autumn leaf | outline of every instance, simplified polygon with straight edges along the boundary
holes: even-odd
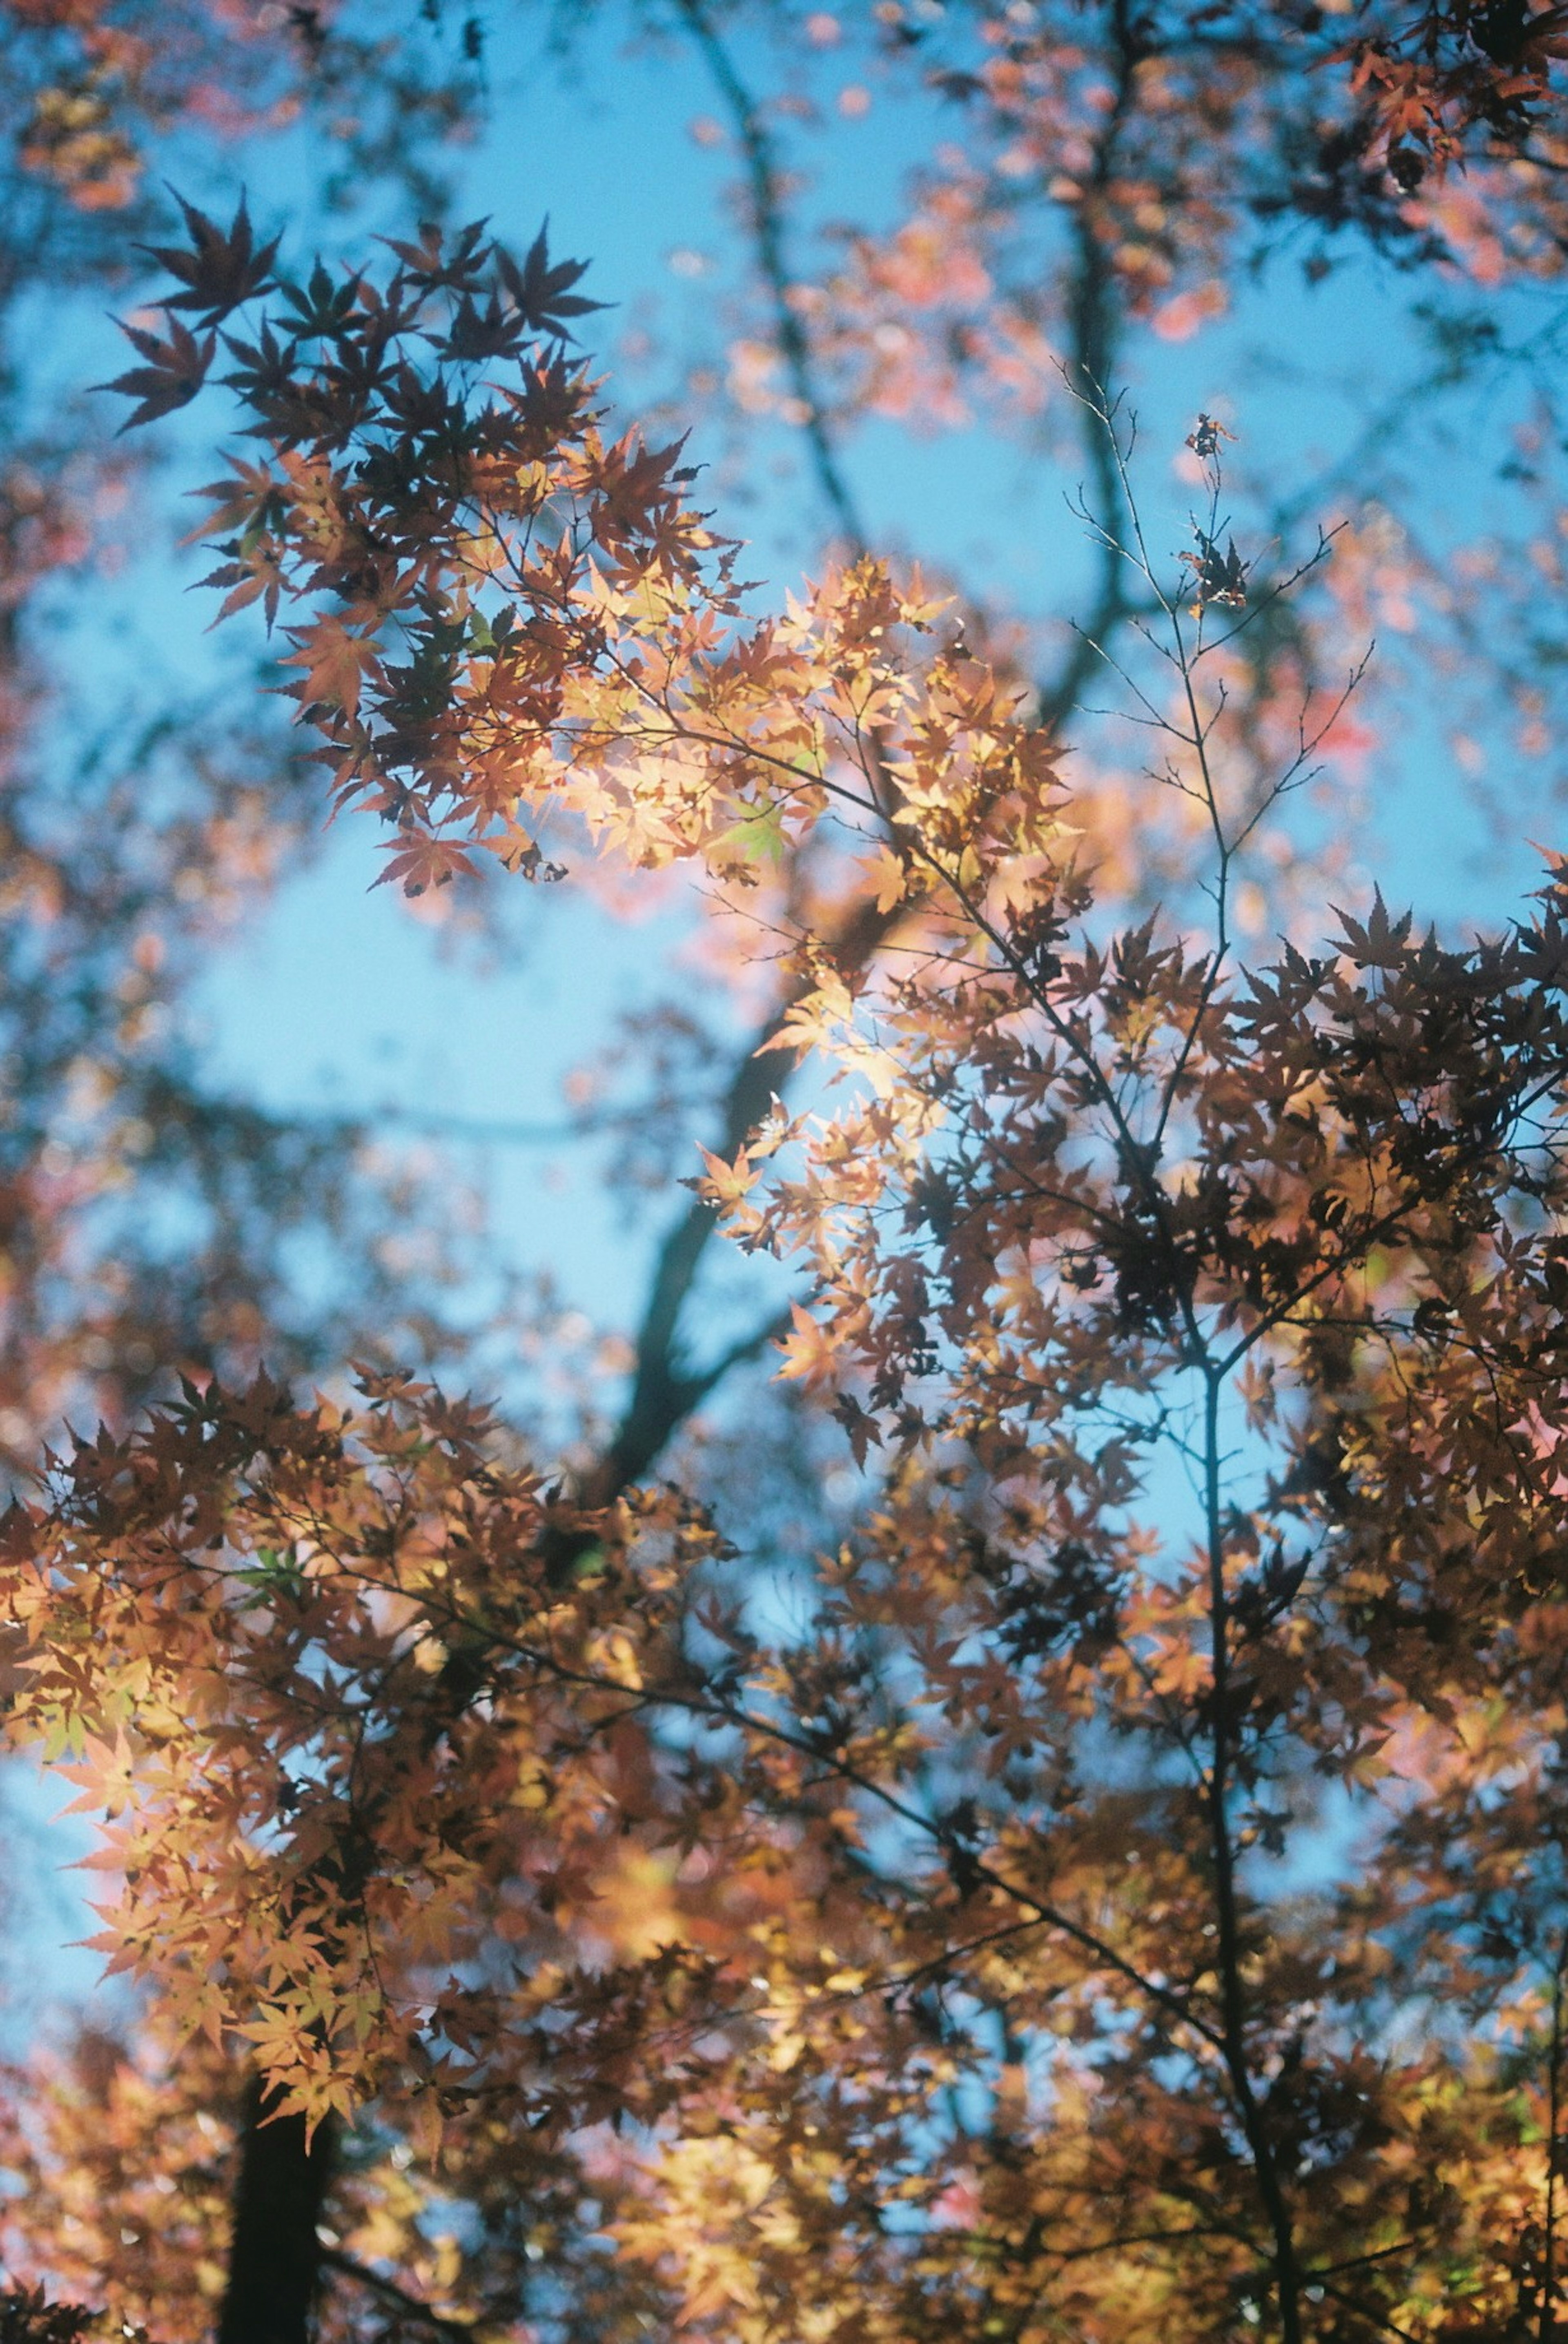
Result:
[[[278,239],[257,246],[245,199],[241,200],[227,232],[177,194],[189,240],[187,247],[144,245],[137,248],[179,281],[184,289],[165,300],[164,308],[194,311],[204,324],[217,325],[239,307],[268,289]]]
[[[425,831],[407,829],[394,840],[384,843],[383,851],[389,858],[372,884],[398,884],[408,896],[418,896],[430,887],[441,888],[456,878],[477,876],[477,866],[457,841]]]
[[[204,385],[216,351],[216,336],[210,333],[199,340],[177,319],[170,318],[167,338],[162,338],[147,329],[123,323],[120,329],[146,363],[95,388],[113,391],[137,402],[119,429],[123,432],[157,419],[187,404]]]

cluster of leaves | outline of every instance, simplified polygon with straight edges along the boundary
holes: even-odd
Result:
[[[78,2307],[48,2303],[40,2290],[11,2290],[0,2296],[0,2336],[6,2344],[76,2344],[88,2325],[90,2315]]]
[[[221,2043],[234,2027],[257,2046],[264,2071],[314,2123],[381,2086],[415,2095],[422,2139],[471,2095],[524,2093],[540,2127],[593,2120],[635,2097],[624,1979],[582,1950],[609,1882],[698,1837],[697,1807],[717,1823],[712,1773],[661,1768],[642,1723],[647,1676],[680,1681],[677,1589],[713,1534],[655,1503],[595,1521],[545,1493],[534,1473],[501,1464],[484,1415],[403,1379],[372,1379],[368,1410],[298,1409],[265,1379],[233,1396],[213,1385],[123,1442],[104,1436],[61,1464],[60,1541],[45,1552],[19,1516],[15,1619],[36,1626],[21,1707],[56,1760],[80,1766],[95,1808],[113,1777],[107,1868],[125,1883],[106,1951],[162,1979],[176,2022]],[[634,1525],[652,1549],[664,1530],[678,1561],[631,1567],[625,1551]],[[621,1923],[606,1914],[606,1954]]]
[[[1377,701],[1419,692],[1434,660],[1451,672],[1456,774],[1508,826],[1522,753],[1535,787],[1556,787],[1558,621],[1533,581],[1561,577],[1558,380],[1553,327],[1512,326],[1511,296],[1560,280],[1565,240],[1560,29],[1553,11],[1363,6],[1353,10],[1043,5],[1026,9],[879,9],[886,102],[907,104],[913,76],[935,114],[930,147],[894,218],[834,224],[769,287],[809,340],[808,411],[835,446],[868,410],[923,436],[987,412],[1037,448],[1043,421],[1054,452],[1094,479],[1097,510],[1110,515],[1120,498],[1075,403],[1061,395],[1138,372],[1158,341],[1195,337],[1296,260],[1313,285],[1374,251],[1398,265],[1370,294],[1410,338],[1410,378],[1365,389],[1343,460],[1313,482],[1318,510],[1346,522],[1334,570],[1235,677],[1234,754],[1249,755],[1306,683],[1330,678],[1374,631],[1382,646],[1380,691],[1360,708],[1339,777],[1348,787],[1380,722]],[[1510,485],[1488,504],[1486,532],[1411,494],[1411,453],[1439,413],[1484,379],[1501,402],[1471,455]],[[730,396],[750,412],[799,414],[804,392],[778,328],[759,317],[731,349]],[[1120,741],[1092,738],[1102,786],[1085,797],[1079,819],[1122,886],[1158,852],[1121,853],[1131,817]],[[1047,636],[1024,652],[1053,719],[1080,705],[1095,657],[1055,654]],[[1138,598],[1113,558],[1078,617],[1090,643],[1127,636]],[[1245,484],[1261,541],[1300,505],[1263,468]],[[774,149],[774,244],[789,217],[784,155]],[[770,122],[762,99],[734,118],[741,142]],[[1177,881],[1184,848],[1166,854],[1150,900]]]
[[[0,1051],[0,1453],[9,1482],[68,1412],[118,1418],[177,1369],[247,1371],[264,1351],[280,1365],[324,1364],[415,1298],[376,1267],[387,1224],[418,1208],[406,1178],[366,1179],[357,1129],[294,1125],[233,1099],[201,1076],[181,1013],[184,992],[214,945],[304,848],[304,773],[277,727],[256,716],[219,723],[201,695],[147,663],[137,704],[111,704],[96,673],[97,643],[74,621],[121,563],[153,454],[112,444],[76,402],[36,399],[31,303],[80,300],[94,313],[123,288],[152,217],[141,193],[147,158],[174,128],[201,120],[219,137],[259,136],[339,106],[346,76],[364,81],[353,138],[373,188],[373,126],[386,104],[398,117],[399,164],[415,177],[454,92],[418,101],[419,45],[367,40],[339,14],[328,49],[304,40],[298,10],[32,1],[0,12],[6,69],[0,114],[0,183],[8,227],[0,287],[0,783],[4,790]],[[336,1249],[336,1274],[307,1300],[297,1289],[298,1238]]]
[[[1528,148],[1532,135],[1555,108],[1553,74],[1568,57],[1568,14],[1557,6],[1516,0],[1446,0],[1441,5],[1374,12],[1374,22],[1360,24],[1337,55],[1352,64],[1351,90],[1366,97],[1373,136],[1368,139],[1401,188],[1414,190],[1432,167],[1444,169],[1466,157],[1478,134],[1510,149]]]
[[[314,604],[319,613],[292,630],[295,698],[324,733],[338,803],[362,801],[394,830],[384,875],[414,894],[472,871],[475,844],[533,875],[542,856],[518,808],[559,803],[599,815],[578,775],[619,760],[658,721],[661,696],[733,600],[727,556],[685,501],[681,450],[603,442],[592,406],[592,386],[565,353],[570,321],[597,306],[573,291],[582,265],[550,263],[542,233],[521,266],[474,227],[392,247],[398,266],[384,286],[358,272],[282,284],[247,339],[225,333],[236,390],[268,460],[240,460],[208,490],[227,614],[259,601],[271,620],[283,595]],[[167,334],[129,329],[142,360],[113,386],[137,400],[131,422],[147,421],[193,397],[216,359],[218,322],[271,286],[272,248],[257,248],[243,207],[227,235],[191,212],[189,248],[166,251],[183,288],[166,304]],[[646,850],[632,790],[621,823]],[[495,366],[513,379],[498,386],[481,370]]]
[[[1205,811],[1216,923],[1205,944],[1096,905],[1050,743],[922,597],[866,560],[670,674],[636,740],[640,820],[733,878],[736,829],[769,818],[792,849],[830,828],[876,908],[884,953],[850,969],[804,929],[775,1048],[807,1056],[844,1104],[766,1117],[739,1156],[712,1158],[706,1194],[744,1243],[806,1256],[815,1289],[785,1349],[785,1373],[831,1397],[875,1493],[792,1635],[746,1616],[736,1558],[703,1511],[669,1490],[586,1508],[513,1459],[487,1414],[403,1378],[366,1377],[363,1408],[298,1407],[276,1384],[188,1391],[141,1432],[76,1444],[44,1501],[12,1513],[4,1592],[17,1642],[15,1715],[106,1815],[106,1950],[153,1980],[174,2025],[248,2045],[279,2110],[362,2123],[483,2209],[534,2186],[562,2228],[614,2238],[593,2299],[605,2332],[633,2334],[657,2304],[698,2331],[753,2339],[984,2333],[1207,2339],[1251,2316],[1285,2338],[1473,2337],[1555,2317],[1563,1997],[1560,1571],[1568,1429],[1560,1341],[1568,1048],[1568,868],[1553,869],[1537,914],[1498,942],[1447,948],[1376,904],[1324,951],[1239,971],[1228,909],[1256,815],[1213,762],[1234,602],[1145,571],[1189,708],[1162,779]],[[460,2248],[449,2296],[520,2316],[536,2294],[499,2212]],[[1357,1857],[1281,1881],[1271,1860],[1330,1817]]]
[[[400,179],[429,197],[429,145],[460,123],[473,96],[472,58],[421,41],[416,11],[402,24],[326,0],[285,7],[212,5],[212,0],[9,0],[0,22],[8,67],[0,127],[18,214],[15,233],[40,228],[53,252],[80,258],[114,238],[142,200],[150,157],[167,137],[194,119],[231,139],[270,135],[307,120],[329,140],[345,177]]]

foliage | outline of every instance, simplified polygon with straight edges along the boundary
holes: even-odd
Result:
[[[1553,232],[1559,12],[1108,9],[997,17],[878,10],[880,32],[978,126],[918,191],[922,229],[847,243],[841,278],[791,306],[774,148],[712,17],[682,11],[733,111],[774,339],[842,542],[780,610],[761,608],[677,444],[615,432],[572,338],[593,307],[541,236],[521,262],[481,225],[393,237],[387,259],[292,274],[241,204],[226,227],[191,204],[154,256],[173,288],[128,323],[130,422],[153,425],[222,384],[248,443],[205,492],[223,616],[258,608],[332,800],[382,823],[386,877],[417,899],[599,855],[634,890],[662,865],[700,876],[721,966],[766,972],[766,1011],[655,1266],[619,1426],[591,1455],[535,1455],[503,1413],[388,1365],[390,1301],[352,1397],[302,1394],[254,1363],[290,1302],[247,1258],[252,1338],[189,1349],[137,1323],[156,1404],[52,1443],[0,1556],[11,1728],[100,1820],[101,1948],[143,1991],[128,2044],[90,2036],[7,2076],[4,2232],[19,2334],[75,2335],[80,2294],[109,2328],[241,2339],[369,2332],[880,2338],[1552,2339],[1563,2325],[1564,1808],[1562,1756],[1568,861],[1503,935],[1447,941],[1373,896],[1310,935],[1331,853],[1290,829],[1321,763],[1343,754],[1361,546],[1271,547],[1229,512],[1223,421],[1199,415],[1179,459],[1201,500],[1180,555],[1150,550],[1125,414],[1103,379],[1122,328],[1234,269],[1240,197],[1219,179],[1244,149],[1252,217],[1352,224],[1414,269],[1442,259],[1464,166],[1492,236]],[[1071,419],[1091,452],[1101,588],[1087,641],[1155,747],[1142,774],[1079,769],[1055,724],[1082,701],[1079,652],[1045,689],[976,609],[856,542],[835,401],[877,406],[878,303],[901,305],[914,351],[968,261],[990,339],[946,341],[945,366],[1016,390],[1024,332],[1067,333]],[[854,1497],[793,1580],[767,1546],[764,1473],[653,1476],[693,1410],[775,1331],[771,1319],[694,1367],[681,1320],[713,1228],[799,1273],[777,1351],[800,1444],[842,1439]],[[127,909],[123,847],[43,976],[98,1047],[122,935],[155,971],[171,869],[212,865],[213,796]],[[1056,167],[1077,257],[1031,319],[975,256],[1005,243],[1003,136]],[[299,802],[294,762],[247,805],[264,839]],[[1317,173],[1281,180],[1318,73]],[[264,1266],[287,1207],[267,1190],[245,1225]],[[60,182],[88,211],[121,199],[86,165]],[[1270,885],[1290,937],[1249,942]],[[61,1308],[66,1372],[90,1318]]]
[[[87,2315],[76,2307],[46,2304],[40,2291],[17,2290],[0,2297],[0,2330],[8,2344],[74,2344],[87,2324]]]

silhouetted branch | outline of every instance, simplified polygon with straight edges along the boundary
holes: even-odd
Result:
[[[373,2270],[339,2248],[322,2248],[322,2263],[372,2293],[433,2334],[453,2340],[451,2344],[471,2344],[478,2323],[459,2320],[441,2313],[392,2280]]]
[[[745,161],[752,224],[759,268],[772,299],[774,335],[799,408],[818,488],[850,547],[858,554],[865,550],[866,538],[835,452],[825,404],[818,387],[809,337],[791,299],[792,281],[785,253],[782,177],[772,137],[757,104],[737,73],[727,48],[701,0],[678,0],[679,12],[702,54],[727,108]]]

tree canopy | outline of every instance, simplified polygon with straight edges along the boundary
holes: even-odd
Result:
[[[1568,11],[1520,5],[885,5],[840,16],[683,1],[612,28],[707,76],[743,258],[721,367],[672,341],[640,415],[593,352],[618,332],[600,278],[537,222],[463,221],[441,181],[501,87],[517,15],[18,3],[9,8],[5,394],[5,1255],[0,1436],[15,1490],[0,1546],[9,1737],[94,1824],[95,1946],[132,1988],[119,2012],[13,2051],[0,2078],[0,2316],[20,2344],[424,2337],[774,2339],[1550,2344],[1568,2329],[1565,1834],[1568,857],[1554,852],[1564,521],[1559,386]],[[578,1372],[560,1312],[514,1282],[476,1311],[475,1257],[447,1175],[377,1143],[360,1117],[268,1112],[215,1082],[185,1015],[224,934],[258,912],[331,815],[412,916],[495,937],[531,890],[597,892],[612,917],[679,894],[686,962],[575,1089],[574,1129],[660,1219],[622,1342]],[[1415,377],[1370,392],[1343,450],[1287,477],[1224,382],[1168,446],[1138,433],[1138,376],[1240,306],[1320,299],[1348,272]],[[1046,611],[871,510],[876,431],[959,432],[973,416],[1073,477],[1080,599]],[[76,601],[112,591],[104,550],[125,499],[167,533],[166,478],[197,492],[207,601],[231,662],[132,722],[86,662]],[[1375,882],[1380,781],[1415,759],[1417,793],[1469,792],[1469,835],[1537,836],[1534,890],[1496,920],[1414,917]],[[823,219],[801,162],[889,94],[924,139],[889,217]],[[49,412],[32,336],[44,284],[125,308],[126,367],[92,404]],[[759,577],[743,497],[785,440],[818,541],[797,574]],[[498,1331],[570,1386],[568,1417],[496,1369]],[[602,70],[602,15],[551,19],[564,70]],[[153,167],[183,156],[227,200],[156,192]],[[284,200],[238,181],[295,139]],[[725,1288],[717,1260],[783,1265]]]

